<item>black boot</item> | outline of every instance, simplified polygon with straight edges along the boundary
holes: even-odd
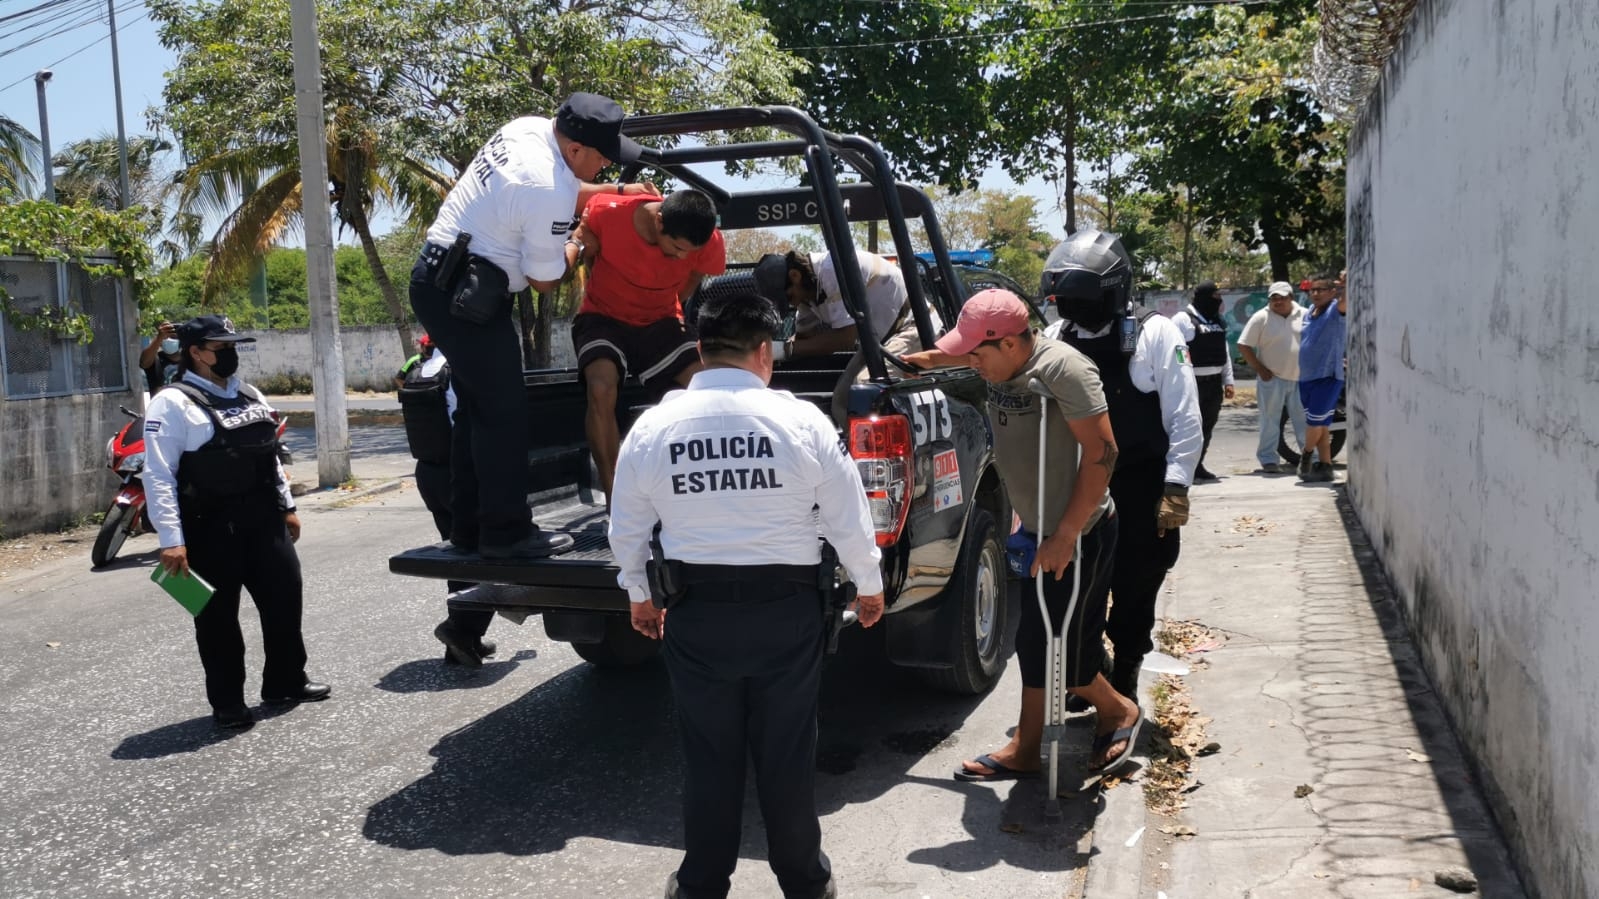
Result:
[[[1110,684],[1116,691],[1136,704],[1139,702],[1138,694],[1139,678],[1141,670],[1142,658],[1132,658],[1124,660],[1118,659],[1114,664],[1113,669],[1109,677]]]

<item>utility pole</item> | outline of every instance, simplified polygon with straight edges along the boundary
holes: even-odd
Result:
[[[312,350],[315,357],[313,369],[319,485],[325,489],[348,482],[351,473],[343,362],[335,288],[326,149],[326,135],[315,0],[291,0],[291,27],[301,180],[302,214],[305,227]]]
[[[110,35],[110,44],[112,63],[119,160],[119,209],[127,209],[131,204],[127,140],[125,132],[117,33],[114,5],[115,0],[107,0]]]
[[[48,125],[48,115],[46,93],[46,86],[53,76],[53,72],[48,69],[40,69],[34,77],[39,111],[41,149],[43,160],[45,195],[46,200],[53,203],[56,199],[53,181],[53,167]]]

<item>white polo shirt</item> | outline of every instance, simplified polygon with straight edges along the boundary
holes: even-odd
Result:
[[[899,266],[880,256],[858,249],[856,253],[865,286],[867,312],[875,338],[880,342],[888,338],[890,329],[904,307],[908,296],[903,274]],[[831,329],[855,326],[855,322],[844,305],[837,271],[830,253],[813,253],[810,258],[822,296],[817,311],[818,319]]]
[[[1250,347],[1275,376],[1290,381],[1299,381],[1299,353],[1305,308],[1296,303],[1288,316],[1279,316],[1272,313],[1269,307],[1257,310],[1246,324],[1238,341],[1238,345]]]
[[[861,594],[882,593],[879,550],[857,465],[844,449],[834,425],[817,407],[786,392],[768,389],[755,374],[739,368],[712,368],[695,373],[687,389],[674,391],[638,418],[620,447],[611,501],[609,540],[620,572],[618,582],[635,602],[649,601],[645,564],[650,556],[649,540],[657,520],[661,525],[661,542],[666,558],[692,563],[728,565],[813,565],[820,562],[819,537],[826,537]]]
[[[566,269],[564,242],[577,223],[580,182],[561,156],[552,120],[538,117],[521,117],[505,125],[482,148],[448,194],[427,234],[428,241],[448,248],[462,231],[471,235],[470,252],[488,259],[506,272],[512,293],[526,287],[529,280],[550,281],[561,278]]]
[[[1161,315],[1154,315],[1145,321],[1129,364],[1129,377],[1134,387],[1143,393],[1157,392],[1165,431],[1169,442],[1165,483],[1190,485],[1203,448],[1203,435],[1196,383],[1188,357],[1187,344],[1173,322]],[[1084,338],[1102,337],[1118,324],[1114,321],[1095,333],[1077,328],[1077,335]],[[1052,324],[1044,332],[1046,337],[1059,340],[1065,323],[1063,319]]]

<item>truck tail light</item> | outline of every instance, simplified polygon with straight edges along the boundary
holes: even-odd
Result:
[[[909,418],[902,415],[874,415],[869,417],[851,418],[849,426],[849,452],[856,462],[868,500],[878,546],[889,546],[898,541],[906,521],[911,494],[913,447]]]

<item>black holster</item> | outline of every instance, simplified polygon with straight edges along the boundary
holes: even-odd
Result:
[[[468,255],[468,247],[473,237],[469,233],[461,232],[448,250],[445,257],[436,270],[433,282],[436,288],[448,294],[452,293],[463,265]]]
[[[646,574],[652,604],[658,609],[668,609],[682,598],[685,588],[682,561],[666,559],[657,535],[650,540],[652,556],[645,564]]]
[[[837,653],[839,636],[844,622],[844,614],[848,606],[855,600],[857,592],[855,583],[844,580],[844,573],[836,551],[828,542],[822,541],[821,559],[818,569],[818,589],[822,602],[826,636],[826,653],[830,655]]]

